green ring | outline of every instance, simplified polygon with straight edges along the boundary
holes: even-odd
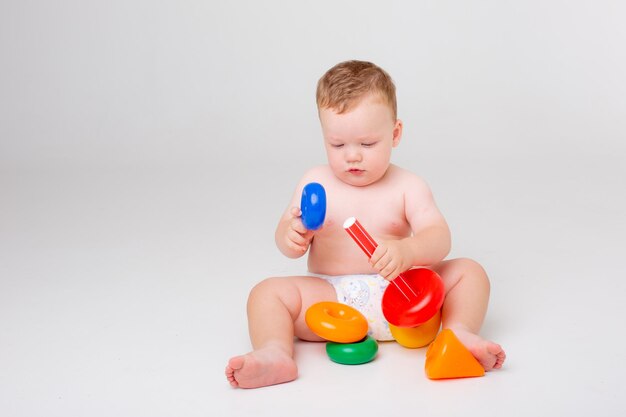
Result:
[[[366,363],[372,361],[376,356],[378,349],[378,345],[375,339],[370,336],[368,336],[360,342],[350,343],[343,343],[327,342],[326,347],[326,351],[329,357],[334,362],[349,365],[356,365]]]

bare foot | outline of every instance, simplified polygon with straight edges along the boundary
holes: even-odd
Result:
[[[245,355],[233,357],[229,361],[225,371],[226,378],[233,387],[248,388],[255,388],[287,382],[296,379],[297,375],[297,368],[294,360],[289,355],[279,348],[271,347],[253,351]]]
[[[501,368],[506,358],[506,354],[500,345],[490,341],[488,341],[477,335],[467,330],[460,328],[452,328],[453,332],[461,342],[472,354],[480,363],[486,371],[488,371]]]

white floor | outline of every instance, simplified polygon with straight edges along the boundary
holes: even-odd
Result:
[[[451,416],[625,416],[626,216],[626,25],[626,1],[389,1],[314,1],[119,1],[31,0],[0,2],[0,417],[195,416]],[[404,135],[393,161],[427,178],[453,231],[453,256],[468,256],[482,263],[491,276],[492,296],[482,335],[503,344],[509,357],[503,369],[481,378],[432,382],[424,376],[424,349],[408,350],[387,342],[373,363],[351,367],[334,364],[326,357],[323,344],[297,344],[300,377],[295,382],[256,390],[231,389],[222,373],[229,357],[249,351],[245,307],[248,290],[266,276],[304,273],[305,261],[285,259],[273,245],[274,227],[304,169],[324,161],[314,96],[316,82],[327,69],[344,59],[369,59],[389,71],[396,83]]]
[[[251,171],[232,178],[216,178],[210,170],[130,170],[4,171],[0,177],[0,416],[195,416],[372,415],[376,412],[419,415],[577,415],[616,416],[625,414],[624,381],[626,366],[623,331],[626,268],[623,263],[626,231],[623,157],[618,155],[581,154],[528,156],[497,160],[455,161],[453,170],[426,164],[425,171],[454,233],[454,256],[470,256],[480,261],[490,273],[494,290],[483,334],[505,346],[508,356],[505,368],[482,378],[433,382],[424,377],[424,349],[406,350],[394,343],[382,344],[376,361],[362,366],[342,366],[328,361],[321,344],[297,343],[300,377],[296,382],[255,390],[231,389],[222,374],[228,357],[249,350],[244,306],[249,288],[262,277],[303,272],[304,262],[284,259],[273,246],[273,228],[294,184],[273,167],[263,174],[276,180],[259,185],[259,174]],[[286,167],[288,174],[299,172],[302,167]]]

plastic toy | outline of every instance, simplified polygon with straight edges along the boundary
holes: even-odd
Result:
[[[340,343],[352,343],[360,341],[367,335],[368,327],[366,318],[357,310],[349,306],[336,302],[319,302],[309,307],[305,314],[305,321],[309,328],[317,335],[329,341]]]
[[[389,324],[389,328],[394,339],[401,345],[407,348],[417,348],[425,346],[432,342],[436,337],[441,325],[441,313],[438,311],[434,316],[425,323],[419,326],[411,328],[399,327]]]
[[[388,287],[383,295],[382,308],[383,313],[389,322],[399,327],[415,327],[423,324],[433,317],[441,307],[443,303],[445,292],[442,279],[433,271],[426,268],[414,268],[406,271],[399,275]],[[401,285],[397,283],[399,277]]]
[[[326,345],[326,351],[329,357],[334,362],[349,365],[356,365],[366,363],[372,361],[376,356],[378,349],[378,342],[370,336],[368,336],[361,341],[354,343],[338,343],[328,342]]]
[[[459,340],[450,329],[444,329],[429,347],[426,354],[425,370],[428,378],[433,379],[476,377],[483,376],[485,372],[482,366]]]
[[[443,281],[435,272],[425,268],[408,269],[394,279],[384,292],[382,302],[382,311],[388,322],[398,327],[416,327],[426,322],[433,317],[442,306],[444,298],[444,288]],[[345,221],[343,227],[367,256],[371,257],[378,245],[355,218],[351,217]]]
[[[326,213],[326,195],[324,187],[321,184],[313,182],[306,185],[302,191],[301,202],[301,216],[303,223],[308,230],[316,230],[320,228],[324,222]]]

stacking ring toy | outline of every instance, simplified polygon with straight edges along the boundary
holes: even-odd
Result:
[[[382,312],[389,323],[399,327],[416,327],[430,320],[442,306],[444,298],[444,285],[440,276],[433,271],[425,268],[408,269],[401,273],[388,285],[383,294],[382,303]],[[370,259],[378,245],[356,218],[352,217],[345,221],[343,227]]]
[[[372,361],[376,356],[378,349],[378,345],[375,339],[370,336],[368,336],[360,342],[347,344],[328,342],[326,345],[326,351],[329,357],[334,362],[349,365],[356,365],[366,363]]]
[[[419,326],[410,328],[404,327],[399,327],[389,324],[389,328],[392,335],[397,342],[404,347],[409,348],[417,348],[425,346],[432,342],[438,334],[441,323],[441,315],[438,310],[435,315],[425,323]]]
[[[383,294],[382,303],[383,314],[388,321],[399,327],[414,327],[424,324],[438,312],[442,306],[445,294],[444,284],[440,276],[435,272],[426,268],[414,268],[404,272],[391,282],[395,284],[397,280],[399,285],[389,285]],[[398,281],[400,277],[404,278]]]
[[[326,195],[324,187],[321,184],[312,182],[306,185],[303,190],[301,198],[301,202],[302,222],[308,230],[316,230],[320,228],[324,222],[326,213]]]
[[[336,302],[320,302],[309,307],[305,314],[305,321],[309,328],[317,335],[331,342],[344,343],[353,343],[361,340],[366,336],[368,329],[368,325],[364,316],[357,310],[349,306]]]

